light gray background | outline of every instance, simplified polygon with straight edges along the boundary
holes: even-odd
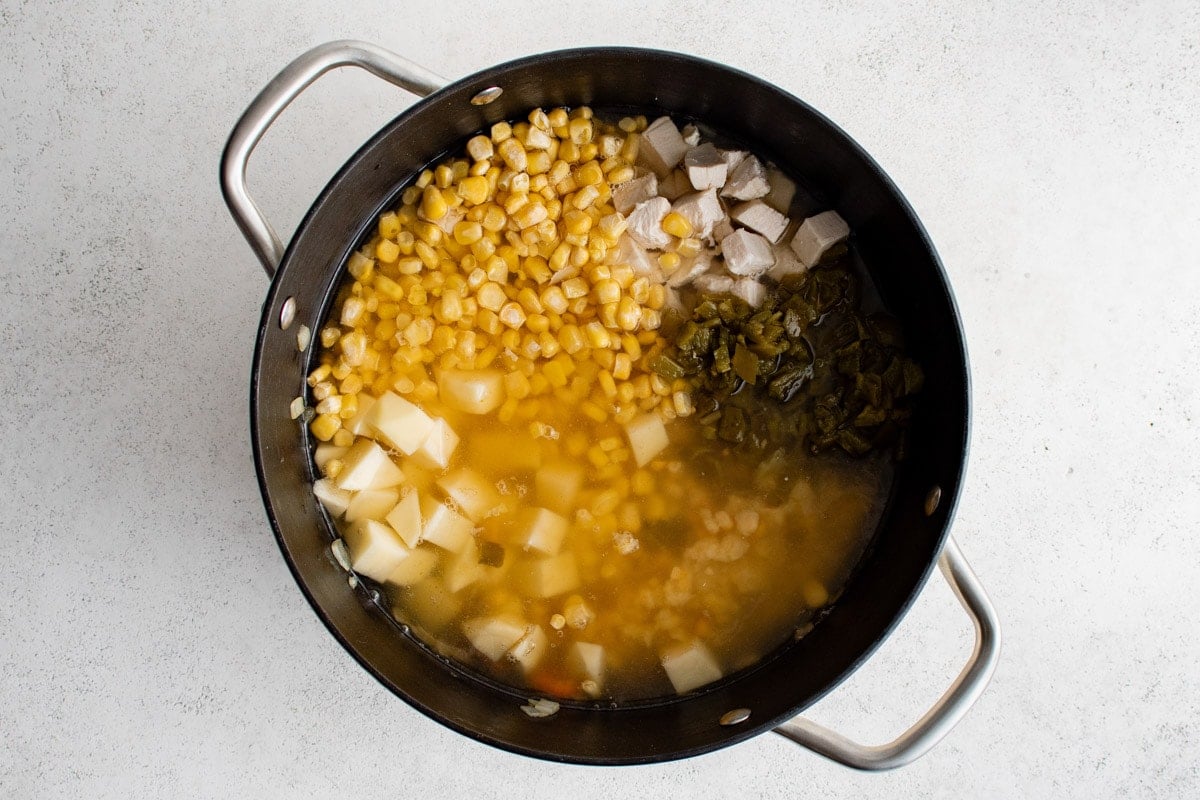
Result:
[[[1200,7],[1195,2],[802,4],[527,2],[519,5],[391,2],[242,4],[19,2],[0,0],[0,392],[0,502],[0,795],[11,797],[481,796],[486,797],[1196,797],[1200,792],[1200,596],[1197,416],[1200,411]],[[265,277],[228,216],[217,189],[217,158],[235,118],[273,74],[310,45],[345,36],[373,40],[451,78],[524,54],[580,44],[631,44],[684,50],[749,70],[801,96],[832,117],[874,155],[908,195],[942,254],[965,320],[974,377],[974,441],[955,534],[998,606],[1007,639],[994,683],[965,721],[926,759],[890,775],[854,774],[771,735],[681,764],[606,770],[549,765],[480,746],[427,720],[380,687],[329,637],[296,588],[269,533],[248,447],[247,384]],[[289,231],[339,163],[412,98],[363,74],[344,71],[321,80],[271,131],[251,166],[251,187],[282,231]],[[943,690],[969,651],[969,624],[937,577],[883,649],[811,715],[868,741],[894,736]]]

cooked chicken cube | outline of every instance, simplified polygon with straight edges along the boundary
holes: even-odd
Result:
[[[761,235],[773,244],[779,242],[788,227],[790,220],[762,200],[752,200],[740,204],[731,210],[730,215],[732,220]]]
[[[740,200],[749,200],[764,197],[771,189],[766,170],[760,160],[753,156],[747,156],[731,174],[720,194]]]
[[[612,201],[616,210],[622,214],[626,215],[640,203],[659,195],[657,175],[650,173],[642,176],[626,182],[619,185],[612,190]]]
[[[675,124],[669,117],[664,116],[655,120],[641,135],[639,153],[649,167],[659,174],[664,175],[676,166],[683,159],[688,147]]]
[[[731,292],[734,286],[734,279],[726,275],[720,275],[712,272],[701,275],[695,279],[693,284],[697,290],[706,294],[719,294]]]
[[[787,244],[776,244],[773,248],[773,253],[775,257],[775,263],[765,275],[776,281],[782,281],[786,276],[804,273],[808,269],[798,258],[793,250]]]
[[[742,299],[752,307],[756,308],[760,306],[765,298],[766,294],[766,287],[756,279],[752,278],[740,278],[734,282],[731,293]]]
[[[740,150],[720,150],[721,155],[727,166],[727,173],[730,177],[737,168],[749,155],[748,151]]]
[[[694,231],[693,236],[704,238],[710,235],[715,224],[727,217],[718,197],[715,189],[707,189],[683,196],[674,203],[671,209],[685,217],[692,225]]]
[[[812,267],[819,263],[823,255],[832,247],[846,240],[850,232],[849,225],[833,210],[804,219],[791,243],[791,247],[801,262],[807,267]]]
[[[690,183],[696,190],[713,189],[719,189],[724,185],[727,177],[727,165],[723,157],[716,147],[710,143],[705,143],[687,150],[684,159],[684,163]]]
[[[668,278],[667,285],[673,288],[679,288],[687,285],[709,270],[713,261],[711,253],[706,250],[691,259],[684,260],[680,265]]]
[[[662,229],[662,220],[671,209],[671,203],[665,197],[654,197],[637,205],[628,217],[627,233],[638,244],[647,249],[663,249],[671,243],[671,236]]]
[[[700,144],[701,135],[698,128],[693,124],[689,124],[684,126],[681,132],[682,137],[689,147],[695,147]]]
[[[764,199],[767,204],[781,213],[785,213],[789,210],[796,191],[796,184],[779,169],[770,169],[767,175],[770,190]]]
[[[693,187],[684,169],[674,169],[659,182],[658,194],[673,202],[681,196],[693,191]]]
[[[770,242],[758,234],[745,230],[738,230],[721,241],[722,250],[728,271],[736,276],[755,277],[767,271],[775,262]]]

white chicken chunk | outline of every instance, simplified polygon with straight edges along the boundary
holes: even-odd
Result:
[[[690,183],[696,190],[713,189],[719,189],[725,184],[728,167],[722,155],[712,143],[705,143],[687,150],[684,159],[684,164]]]
[[[757,199],[742,203],[732,209],[730,215],[732,220],[761,235],[773,244],[779,242],[788,227],[790,220],[763,201]]]
[[[789,210],[796,191],[796,184],[779,169],[770,169],[767,175],[770,190],[767,195],[763,198],[765,203],[780,212],[785,213]]]
[[[662,197],[655,197],[638,204],[628,217],[627,233],[636,243],[647,249],[663,249],[671,243],[671,236],[662,229],[662,220],[671,209],[671,202]]]
[[[669,117],[664,116],[655,120],[641,135],[639,153],[649,167],[659,174],[665,174],[676,166],[683,159],[688,147],[678,129]]]
[[[733,291],[735,280],[727,275],[722,275],[710,272],[703,274],[696,278],[693,284],[697,290],[705,294],[718,294],[727,293]]]
[[[622,236],[619,241],[615,263],[628,265],[634,271],[635,275],[654,278],[656,282],[661,278],[660,274],[661,270],[656,261],[644,248],[634,241],[632,236]]]
[[[660,180],[658,187],[658,194],[673,202],[681,196],[694,190],[684,169],[675,169]]]
[[[756,279],[752,278],[740,278],[734,282],[731,292],[734,295],[742,299],[753,308],[759,307],[765,298],[766,294],[766,287]]]
[[[773,248],[775,263],[765,275],[778,282],[790,275],[800,274],[806,271],[807,267],[800,261],[792,249],[787,244],[776,244]]]
[[[651,173],[642,176],[621,184],[612,189],[612,201],[615,208],[620,213],[626,215],[639,204],[658,195],[658,183],[657,176]]]
[[[727,166],[727,175],[731,176],[737,168],[749,155],[748,151],[740,150],[720,150],[721,155]]]
[[[836,212],[831,210],[805,219],[791,242],[791,247],[801,262],[807,267],[812,267],[819,263],[823,255],[832,247],[846,240],[850,232],[849,226]]]
[[[766,196],[770,190],[770,185],[765,168],[759,159],[751,155],[746,157],[732,173],[722,189],[721,194],[739,200],[750,200]]]
[[[691,259],[683,260],[680,266],[667,278],[667,286],[674,288],[679,288],[687,285],[709,270],[712,265],[712,255],[708,250],[703,250]]]
[[[701,135],[697,127],[693,124],[688,124],[682,129],[681,134],[685,142],[691,147],[697,146],[700,142]]]
[[[694,231],[693,236],[704,238],[710,235],[715,224],[727,218],[715,189],[707,189],[680,197],[674,204],[671,209],[685,217],[692,224]]]
[[[765,272],[773,265],[775,260],[771,245],[764,237],[745,229],[735,231],[720,242],[728,271],[735,275],[746,277],[756,277]]]

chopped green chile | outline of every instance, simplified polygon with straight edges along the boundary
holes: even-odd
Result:
[[[922,389],[924,377],[919,365],[906,356],[900,324],[884,313],[864,314],[860,307],[861,293],[856,278],[846,267],[833,263],[787,279],[770,291],[759,309],[730,294],[701,295],[675,337],[674,347],[657,356],[650,367],[664,378],[687,377],[693,384],[698,417],[709,440],[775,452],[803,441],[813,453],[835,448],[857,457],[887,448],[902,456],[902,435],[911,415],[910,398]]]

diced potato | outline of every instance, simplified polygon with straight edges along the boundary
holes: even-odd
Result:
[[[421,541],[427,541],[443,549],[456,553],[462,552],[474,539],[474,525],[471,521],[443,503],[427,496],[420,499],[423,522]]]
[[[343,490],[354,491],[388,488],[399,485],[404,479],[403,473],[378,444],[368,439],[360,439],[342,456],[343,466],[336,479],[337,486]]]
[[[479,551],[475,541],[471,540],[466,543],[462,550],[451,557],[444,568],[443,579],[446,590],[451,593],[456,593],[480,580],[484,575],[485,568],[479,563]]]
[[[448,465],[452,455],[459,443],[459,438],[444,419],[436,418],[431,432],[411,456],[413,460],[418,466],[428,469],[445,469]]]
[[[438,387],[441,400],[451,407],[467,413],[480,415],[489,413],[499,407],[504,401],[505,397],[503,375],[499,370],[455,370],[441,370],[438,375]]]
[[[336,517],[345,513],[353,498],[350,492],[337,487],[332,480],[324,478],[313,482],[313,492],[318,500],[330,514]]]
[[[548,650],[548,640],[544,629],[539,625],[532,625],[526,633],[508,652],[508,657],[519,664],[526,673],[536,667]]]
[[[350,448],[344,447],[340,447],[326,443],[322,443],[315,448],[314,457],[314,462],[319,469],[324,467],[327,462],[333,459],[342,457]]]
[[[554,555],[559,552],[569,527],[569,521],[559,514],[544,508],[528,508],[522,510],[516,515],[511,529],[513,540],[526,550],[534,550],[547,555]]]
[[[386,524],[372,520],[363,520],[346,528],[343,535],[349,554],[352,568],[357,572],[380,582],[386,581],[395,570],[414,552],[404,545],[397,534]]]
[[[636,463],[640,467],[646,464],[668,446],[669,440],[665,426],[661,418],[655,413],[651,412],[640,415],[626,424],[625,428]]]
[[[413,585],[406,597],[407,608],[412,616],[412,621],[431,630],[443,629],[461,612],[463,600],[447,591],[438,578],[428,577]],[[404,619],[402,613],[398,618]],[[404,609],[402,604],[398,607]]]
[[[595,612],[579,594],[568,597],[564,604],[563,609],[566,624],[577,630],[583,630],[595,617]]]
[[[382,520],[393,508],[399,500],[399,491],[395,489],[376,489],[360,491],[354,494],[345,514],[346,521],[353,522],[364,519]]]
[[[573,663],[580,671],[583,676],[601,685],[603,681],[605,664],[605,651],[603,646],[598,644],[578,641],[571,646],[570,657]]]
[[[677,693],[682,694],[722,678],[722,670],[706,646],[700,640],[696,640],[686,647],[673,649],[662,654],[661,663]]]
[[[494,486],[472,469],[463,467],[437,479],[437,486],[461,509],[464,514],[474,522],[479,522],[501,505],[501,498]]]
[[[578,463],[562,460],[558,460],[545,465],[536,473],[535,484],[538,500],[545,506],[561,514],[570,514],[573,508],[584,478],[584,467]]]
[[[409,586],[419,582],[428,577],[438,564],[438,556],[433,550],[425,548],[409,549],[407,555],[388,576],[385,582],[395,586]]]
[[[386,516],[386,521],[397,533],[407,546],[415,548],[422,538],[422,522],[418,490],[412,489],[397,503]]]
[[[412,455],[425,440],[433,428],[433,420],[421,409],[407,400],[391,392],[386,392],[372,405],[365,422],[381,441],[407,455]]]
[[[367,424],[368,414],[377,401],[375,397],[362,391],[357,396],[357,404],[358,410],[354,417],[343,423],[343,427],[357,436],[369,435],[370,431]]]
[[[464,622],[463,629],[466,637],[477,650],[492,661],[499,661],[526,633],[528,625],[514,616],[502,615],[503,616],[473,618]]]
[[[520,577],[527,593],[534,597],[544,598],[556,596],[577,588],[580,582],[578,571],[574,556],[571,552],[565,552],[555,556],[528,561],[522,565]]]
[[[468,440],[468,447],[462,460],[471,464],[479,470],[493,474],[511,474],[517,471],[537,470],[541,464],[541,450],[533,447],[512,448],[513,436],[505,431],[482,430],[474,433]]]

